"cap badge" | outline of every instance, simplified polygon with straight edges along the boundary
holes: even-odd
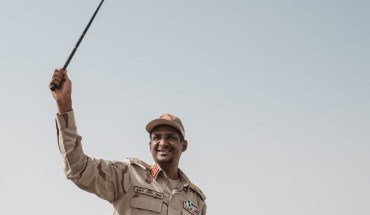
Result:
[[[160,119],[164,119],[167,120],[172,121],[176,118],[170,114],[165,114],[161,116]]]

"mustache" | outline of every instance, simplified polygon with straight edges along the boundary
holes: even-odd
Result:
[[[158,146],[156,149],[156,151],[160,151],[165,150],[172,151],[175,149],[173,147],[169,146]]]

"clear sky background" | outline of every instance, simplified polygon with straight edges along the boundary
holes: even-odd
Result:
[[[370,215],[370,0],[337,1],[329,0],[296,1],[238,0],[138,0],[134,1],[106,0],[68,69],[73,83],[73,103],[79,132],[83,137],[84,150],[90,156],[112,160],[123,160],[129,157],[138,157],[151,164],[147,134],[144,128],[148,121],[165,113],[171,113],[181,118],[185,126],[189,147],[182,157],[180,168],[207,194],[208,214],[290,215]],[[111,205],[95,196],[80,190],[64,176],[61,158],[57,145],[54,119],[57,109],[47,86],[54,69],[62,66],[100,1],[93,0],[2,0],[0,8],[0,88],[1,110],[0,129],[1,135],[0,166],[0,214],[29,214],[87,214],[92,215],[113,214]]]

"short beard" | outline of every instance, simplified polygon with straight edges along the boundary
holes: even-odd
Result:
[[[160,164],[165,164],[163,165],[171,164],[173,161],[174,160],[172,156],[171,158],[162,160],[163,159],[158,159],[158,156],[156,159],[159,165]]]

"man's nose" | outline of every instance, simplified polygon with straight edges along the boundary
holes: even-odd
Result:
[[[165,137],[161,138],[159,141],[159,144],[162,145],[167,144],[167,138],[163,138]]]

